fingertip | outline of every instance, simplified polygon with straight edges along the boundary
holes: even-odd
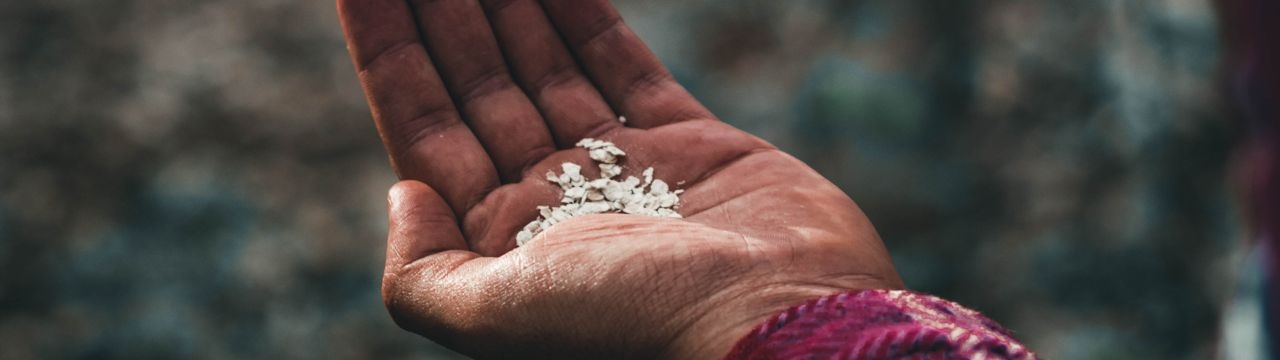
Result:
[[[389,212],[394,213],[401,213],[407,210],[406,207],[416,203],[422,203],[414,199],[433,195],[438,196],[430,187],[420,181],[412,180],[404,180],[398,182],[391,187],[388,193],[388,202]]]

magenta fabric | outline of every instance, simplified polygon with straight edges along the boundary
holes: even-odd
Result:
[[[1036,355],[1013,338],[1009,332],[977,312],[937,297],[898,290],[866,290],[823,297],[792,308],[766,321],[738,342],[725,359],[1037,359]]]

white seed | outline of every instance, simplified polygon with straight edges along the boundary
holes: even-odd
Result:
[[[591,214],[616,213],[673,218],[682,218],[675,209],[679,204],[679,196],[684,190],[671,191],[669,184],[660,179],[655,179],[654,168],[647,168],[642,173],[643,181],[635,176],[629,176],[623,181],[614,180],[622,173],[623,167],[616,163],[627,154],[611,142],[593,139],[584,139],[576,145],[587,150],[589,157],[596,162],[600,170],[600,178],[588,179],[582,175],[582,165],[567,162],[561,165],[562,173],[558,175],[549,171],[546,176],[549,182],[559,185],[563,192],[560,206],[538,206],[539,217],[525,226],[516,236],[517,244],[522,247],[540,233],[560,222],[579,216]]]
[[[569,174],[572,176],[580,175],[580,172],[582,168],[581,166],[573,163],[562,163],[562,167],[564,174]]]
[[[678,203],[679,199],[677,194],[672,193],[662,195],[659,199],[659,207],[664,208],[670,208],[674,206]]]
[[[651,185],[649,194],[661,195],[665,194],[669,192],[669,188],[666,182],[659,179],[654,181]]]
[[[531,240],[534,236],[532,231],[528,230],[522,230],[517,235],[517,246],[522,246]]]
[[[602,201],[596,202],[588,202],[583,205],[580,212],[587,214],[598,214],[607,212],[613,209],[610,204]]]

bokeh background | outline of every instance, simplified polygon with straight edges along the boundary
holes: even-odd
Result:
[[[1222,306],[1231,296],[1246,245],[1228,167],[1241,127],[1222,91],[1216,16],[1209,0],[617,0],[623,14],[692,92],[725,120],[769,140],[804,159],[852,195],[876,223],[909,287],[948,297],[985,312],[1050,359],[1206,358],[1216,353]],[[330,0],[44,0],[0,2],[0,358],[457,358],[393,325],[380,305],[378,287],[385,236],[384,192],[394,181],[348,59]]]

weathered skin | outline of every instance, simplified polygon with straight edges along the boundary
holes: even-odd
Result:
[[[389,196],[390,229],[383,297],[393,317],[401,326],[473,357],[623,358],[717,358],[751,327],[768,316],[810,298],[847,290],[902,287],[875,229],[850,198],[811,168],[762,140],[718,121],[679,85],[606,1],[338,0],[338,5],[350,49],[381,135],[401,181]],[[617,215],[583,216],[555,226],[523,247],[515,248],[515,232],[537,216],[536,206],[556,203],[560,189],[545,180],[545,173],[568,161],[590,164],[585,151],[571,146],[585,136],[611,141],[627,152],[625,177],[652,165],[661,179],[688,191],[681,196],[684,221]],[[626,126],[616,120],[619,113],[627,115]]]

